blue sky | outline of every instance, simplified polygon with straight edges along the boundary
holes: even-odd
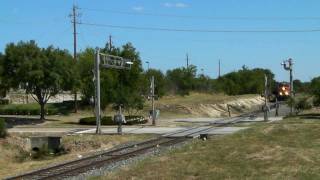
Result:
[[[320,1],[316,0],[285,0],[281,1],[277,0],[193,0],[120,0],[116,1],[106,0],[56,0],[52,1],[46,0],[30,0],[26,1],[10,0],[0,0],[0,52],[3,52],[7,43],[35,39],[39,45],[44,47],[51,44],[72,51],[73,42],[72,37],[72,28],[69,16],[74,1],[78,6],[81,14],[80,22],[127,26],[150,27],[177,29],[235,30],[286,30],[309,29],[320,29],[320,19],[309,19],[300,17],[320,17],[319,11]],[[124,29],[79,25],[78,48],[79,50],[89,47],[103,46],[110,34],[113,36],[113,42],[117,47],[129,41],[133,43],[140,53],[143,61],[150,61],[150,67],[165,70],[185,65],[185,57],[188,52],[192,64],[196,65],[199,69],[203,68],[205,73],[212,77],[217,77],[217,70],[218,58],[222,63],[222,74],[241,68],[243,64],[251,68],[258,67],[271,69],[275,73],[278,80],[288,80],[288,74],[280,66],[281,61],[290,57],[295,60],[295,77],[305,81],[320,75],[319,69],[320,65],[320,32],[286,33],[216,33],[186,32],[173,32]],[[181,16],[191,16],[194,18],[180,18],[174,17],[133,15],[112,13],[114,11],[141,13],[166,14]],[[100,9],[105,11],[91,11],[87,9]],[[243,19],[234,19],[233,17],[243,17]]]

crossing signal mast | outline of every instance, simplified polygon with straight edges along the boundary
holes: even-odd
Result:
[[[95,105],[96,125],[96,134],[101,134],[101,115],[100,94],[100,65],[105,68],[114,69],[125,70],[130,70],[133,63],[133,61],[129,59],[125,59],[121,57],[117,56],[107,55],[109,54],[100,53],[99,47],[98,49],[97,47],[96,51],[94,67],[94,73],[95,93]],[[119,126],[118,129],[118,133],[121,133],[121,127],[122,121],[125,119],[121,119],[117,122]],[[121,110],[120,108],[120,112],[121,114]]]
[[[290,75],[290,97],[292,100],[294,96],[293,85],[293,64],[294,64],[292,59],[290,57],[289,59],[282,62],[281,64],[286,71],[289,71]],[[290,112],[292,115],[293,111],[293,106],[291,102]]]

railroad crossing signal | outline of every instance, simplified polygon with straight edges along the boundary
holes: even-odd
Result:
[[[94,72],[95,92],[95,105],[96,125],[96,134],[101,134],[101,114],[100,95],[100,65],[105,68],[116,69],[131,69],[131,67],[133,63],[131,60],[122,58],[122,57],[105,54],[100,52],[99,48],[97,48],[96,51],[94,68]]]
[[[122,58],[123,57],[116,56],[100,53],[101,65],[106,68],[119,69],[131,69],[131,65],[134,63],[131,60]]]
[[[156,119],[155,108],[155,102],[154,104],[155,96],[155,80],[153,75],[151,78],[150,91],[150,95],[152,102],[152,110],[151,114],[152,118],[152,125],[154,125],[155,127],[156,123]]]
[[[294,64],[292,59],[290,57],[288,60],[282,61],[284,62],[280,64],[283,66],[286,71],[289,71],[290,75],[290,98],[292,99],[294,97],[293,82],[293,64]],[[291,115],[293,112],[293,106],[291,103],[290,111]]]

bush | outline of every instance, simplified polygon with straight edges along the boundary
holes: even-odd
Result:
[[[6,129],[6,124],[4,119],[2,118],[0,118],[0,138],[4,138],[6,135],[7,134]]]
[[[311,109],[312,107],[311,103],[307,100],[309,99],[305,97],[306,98],[302,98],[298,100],[296,100],[295,105],[295,107],[294,105],[297,114],[304,110]]]
[[[127,122],[125,123],[124,124],[124,125],[128,125],[143,124],[147,123],[147,120],[142,116],[127,116],[125,117]],[[79,124],[84,125],[96,125],[96,121],[95,117],[85,117],[87,118],[82,118],[79,120]],[[114,119],[110,116],[105,116],[101,118],[101,125],[118,125],[112,120]]]
[[[8,105],[1,105],[0,108],[0,115],[40,115],[40,106],[37,104],[10,104]],[[58,103],[48,104],[45,106],[45,113],[48,115],[67,114],[71,111],[73,110],[73,106],[71,102],[67,101],[66,101],[62,103]]]
[[[0,99],[0,105],[5,105],[9,104],[9,100],[7,99]]]
[[[85,118],[81,118],[79,121],[79,124],[84,125],[96,125],[96,121],[95,117],[89,117]],[[104,116],[106,117],[102,117],[101,120],[101,125],[115,125],[115,124],[112,119],[112,117],[108,116]]]
[[[320,96],[318,95],[316,96],[314,96],[313,101],[313,105],[317,107],[319,107],[320,105]]]

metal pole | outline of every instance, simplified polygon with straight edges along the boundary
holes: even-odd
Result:
[[[267,103],[268,95],[268,78],[266,74],[265,76],[265,89],[264,94],[265,98],[264,117],[264,121],[268,121],[268,101]]]
[[[151,79],[151,88],[152,102],[152,125],[154,125],[155,127],[156,123],[155,110],[154,97],[155,99],[155,94],[154,90],[155,91],[154,76],[152,76]]]
[[[289,63],[290,79],[290,97],[293,101],[294,96],[293,85],[293,72],[292,74],[293,70],[293,63],[291,57],[288,61]],[[293,105],[291,102],[290,112],[292,115],[293,111]]]
[[[121,120],[118,124],[118,134],[121,135],[122,135],[122,124]],[[122,117],[122,108],[120,104],[119,109],[119,113]]]
[[[95,73],[95,80],[96,92],[95,90],[96,96],[95,108],[96,122],[96,134],[101,134],[101,119],[100,96],[100,72],[99,68],[100,62],[100,55],[99,48],[97,48],[96,51],[95,63],[94,67]]]
[[[275,116],[278,116],[279,114],[279,104],[277,96],[276,99],[276,107]]]

